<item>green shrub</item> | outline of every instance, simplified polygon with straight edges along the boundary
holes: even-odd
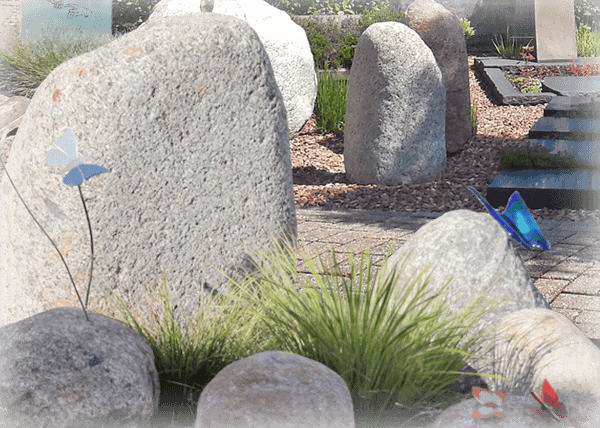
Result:
[[[576,36],[577,40],[577,55],[580,57],[596,57],[600,56],[600,31],[592,32],[590,27],[582,24],[577,30]]]
[[[338,53],[338,55],[342,65],[348,69],[352,64],[356,46],[359,40],[359,36],[356,34],[345,34],[343,41],[343,46]]]
[[[325,64],[338,68],[341,64],[350,69],[357,44],[360,36],[368,26],[374,23],[390,21],[400,22],[404,12],[398,13],[389,10],[384,6],[378,6],[380,7],[363,13],[357,24],[351,25],[343,30],[338,22],[320,23],[308,18],[303,18],[300,24],[306,32],[315,61],[315,65],[319,68],[325,68]]]
[[[320,23],[314,20],[307,18],[303,18],[300,25],[304,28],[309,42],[316,66],[326,68],[329,64],[337,68],[341,62],[337,57],[336,52],[344,46],[341,41],[343,38],[340,24],[335,22],[325,23]]]
[[[371,25],[375,23],[386,22],[401,22],[401,20],[404,15],[403,11],[399,13],[394,11],[389,10],[387,7],[382,7],[380,8],[375,8],[369,11],[365,11],[361,16],[358,23],[359,34],[361,34]]]

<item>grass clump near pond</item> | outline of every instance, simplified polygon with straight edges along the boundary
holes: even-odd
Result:
[[[155,302],[149,307],[153,310],[152,324],[135,315],[119,300],[121,321],[143,336],[152,348],[163,391],[172,391],[170,399],[161,395],[162,417],[182,419],[169,407],[175,401],[188,407],[184,416],[193,422],[200,393],[215,375],[227,365],[241,358],[268,350],[281,350],[310,358],[327,366],[342,377],[351,391],[357,420],[368,414],[379,418],[393,401],[409,405],[423,405],[433,402],[446,406],[470,397],[447,393],[444,389],[459,377],[463,364],[481,353],[483,340],[494,331],[481,332],[468,339],[464,338],[475,322],[500,302],[483,302],[481,297],[453,317],[444,313],[448,282],[438,293],[424,297],[430,278],[421,279],[426,270],[415,279],[410,278],[398,302],[390,303],[397,276],[378,277],[367,248],[360,256],[360,265],[355,262],[352,249],[349,253],[349,270],[342,270],[330,246],[331,257],[326,264],[319,254],[311,255],[303,242],[302,256],[316,284],[305,273],[298,273],[296,245],[275,243],[273,251],[254,253],[256,272],[228,279],[227,292],[206,299],[183,335],[176,324],[165,278],[163,285],[164,291],[159,295],[163,309],[162,317],[154,309],[160,306]],[[416,416],[414,410],[401,412],[395,411],[396,422]],[[407,298],[413,288],[418,291],[411,300]],[[406,301],[408,305],[404,313],[398,310]],[[505,379],[491,374],[480,374],[489,377]]]

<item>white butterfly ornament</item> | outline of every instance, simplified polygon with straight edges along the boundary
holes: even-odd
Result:
[[[84,158],[77,158],[77,152],[76,139],[71,129],[67,128],[62,138],[53,143],[59,148],[53,148],[48,151],[46,155],[46,163],[50,166],[60,166],[67,165],[61,172],[61,174],[69,171],[63,180],[64,184],[71,186],[78,186],[93,176],[103,173],[108,172],[108,169],[96,165],[88,164],[83,164]]]

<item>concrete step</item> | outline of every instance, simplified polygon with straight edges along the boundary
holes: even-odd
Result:
[[[572,110],[593,106],[590,102],[595,100],[591,98],[575,97],[554,97],[544,110],[544,117],[534,125],[529,134],[528,143],[533,146],[544,147],[550,150],[550,154],[556,155],[562,152],[570,155],[574,155],[578,162],[590,166],[595,166],[600,160],[600,139],[592,138],[580,140],[573,140],[571,135],[572,127],[581,126],[581,123],[567,121],[562,123],[559,118],[565,119]],[[600,121],[594,120],[587,124],[586,132],[600,129]],[[553,133],[558,138],[552,138]]]
[[[513,172],[503,172],[488,186],[486,198],[492,207],[506,206],[508,200],[514,191],[518,191],[529,209],[540,209],[545,207],[551,209],[562,209],[566,208],[575,209],[597,210],[599,206],[600,176],[599,172],[590,170],[576,171],[525,170]]]
[[[556,139],[528,139],[524,142],[524,146],[535,148],[542,148],[550,155],[567,158],[570,157],[585,168],[597,169],[600,168],[600,141],[575,141]]]
[[[578,97],[559,96],[552,98],[544,110],[544,117],[564,117],[590,119],[600,119],[600,95],[589,95],[585,97]]]
[[[576,141],[600,141],[600,119],[586,119],[562,117],[545,117],[539,119],[530,130],[527,137],[529,139],[558,139]]]
[[[523,146],[535,146],[547,149],[549,154],[561,156],[571,156],[582,165],[579,169],[511,170],[503,172],[493,180],[488,187],[486,198],[493,207],[506,206],[507,201],[514,191],[518,191],[529,209],[547,208],[552,209],[561,209],[565,208],[595,210],[600,209],[600,120],[597,116],[600,112],[600,104],[595,97],[558,97],[552,99],[544,111],[544,115],[532,128]]]

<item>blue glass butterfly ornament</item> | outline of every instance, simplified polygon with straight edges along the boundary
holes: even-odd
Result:
[[[50,149],[46,155],[46,163],[50,166],[62,166],[68,164],[61,172],[62,175],[65,171],[69,171],[63,180],[64,184],[71,186],[78,186],[93,176],[102,173],[109,172],[108,169],[96,165],[88,164],[83,164],[84,158],[77,158],[77,152],[76,139],[71,129],[67,128],[62,138],[54,142],[58,149],[54,148]]]
[[[535,248],[546,250],[550,250],[550,244],[542,234],[537,224],[525,204],[518,191],[514,192],[509,199],[506,209],[503,214],[499,214],[474,188],[468,187],[483,204],[488,211],[492,216],[511,237],[528,249]]]

